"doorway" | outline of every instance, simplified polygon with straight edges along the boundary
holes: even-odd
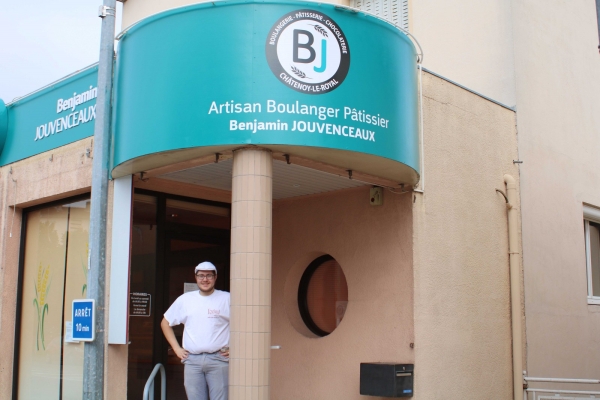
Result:
[[[131,256],[128,379],[128,399],[138,399],[142,397],[144,385],[157,362],[165,366],[167,374],[167,386],[170,399],[186,399],[183,383],[183,365],[170,348],[161,331],[160,324],[164,313],[177,297],[187,291],[198,290],[194,276],[194,267],[202,261],[211,261],[218,269],[216,289],[229,291],[229,276],[231,209],[230,204],[195,199],[147,191],[137,190],[134,194]],[[173,328],[180,345],[183,335],[183,326],[179,325]],[[159,390],[159,379],[155,390]]]

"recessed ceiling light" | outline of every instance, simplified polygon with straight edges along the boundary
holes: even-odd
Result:
[[[294,189],[295,188],[299,188],[301,186],[298,184],[293,184]]]

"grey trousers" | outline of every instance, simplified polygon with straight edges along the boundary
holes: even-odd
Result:
[[[189,354],[187,359],[183,360],[184,368],[184,384],[188,400],[208,400],[210,395],[210,400],[228,400],[228,385],[229,365],[228,358],[224,357],[218,352],[216,353]]]

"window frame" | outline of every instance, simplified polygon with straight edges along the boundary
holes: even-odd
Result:
[[[584,229],[586,267],[587,289],[587,303],[590,305],[600,305],[600,296],[594,296],[593,293],[592,265],[591,256],[590,224],[590,222],[600,224],[600,209],[586,204],[583,205]]]
[[[327,262],[332,260],[338,262],[335,258],[328,254],[316,258],[311,262],[305,270],[301,278],[298,289],[298,296],[297,298],[300,315],[305,325],[312,333],[318,337],[325,337],[334,332],[327,332],[321,329],[314,321],[310,313],[308,305],[308,297],[307,297],[309,285],[314,274],[320,266]]]
[[[600,43],[600,1],[600,0],[596,0],[596,14],[598,34],[598,39]],[[598,49],[600,52],[600,44],[598,45]]]

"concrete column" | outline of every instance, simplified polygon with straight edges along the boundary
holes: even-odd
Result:
[[[233,152],[232,195],[231,264],[231,320],[229,400],[269,400],[269,390],[271,330],[271,271],[272,237],[272,153],[268,150],[257,148],[242,148]]]

